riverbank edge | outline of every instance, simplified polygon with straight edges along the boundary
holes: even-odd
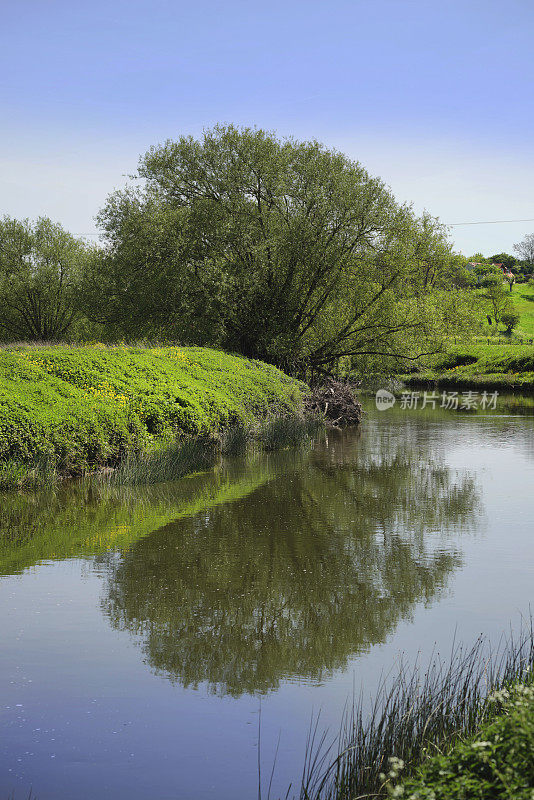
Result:
[[[127,462],[157,459],[159,454],[172,452],[175,465],[181,464],[180,474],[195,471],[205,465],[207,456],[217,449],[230,451],[255,437],[268,449],[277,447],[277,441],[297,439],[311,422],[304,399],[311,392],[306,385],[265,363],[204,348],[102,346],[71,347],[59,346],[21,346],[0,350],[0,489],[30,489],[95,472],[112,472]]]
[[[534,345],[505,345],[478,343],[451,346],[446,352],[436,356],[433,363],[424,368],[399,376],[406,386],[413,388],[439,388],[463,391],[476,390],[534,393]]]

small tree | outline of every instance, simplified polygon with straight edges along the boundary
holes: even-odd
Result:
[[[503,313],[500,320],[502,324],[506,326],[505,335],[511,336],[513,329],[519,324],[520,318],[518,314],[514,312],[507,312]]]
[[[468,257],[467,260],[469,263],[484,264],[488,264],[489,262],[487,258],[481,253],[476,253],[471,256]]]
[[[484,287],[488,287],[502,284],[503,278],[502,271],[496,266],[488,264],[482,264],[474,268],[477,276],[480,286]]]
[[[492,284],[487,287],[486,296],[489,300],[493,318],[497,324],[501,322],[505,314],[512,314],[514,311],[510,296],[506,291],[501,280],[501,282]]]
[[[44,217],[39,219],[33,224],[28,220],[18,221],[5,216],[0,222],[0,337],[6,340],[56,340],[66,336],[77,315],[76,306],[77,288],[81,267],[87,252],[83,242],[76,239],[59,225]]]

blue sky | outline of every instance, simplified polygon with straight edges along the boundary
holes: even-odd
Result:
[[[448,223],[534,218],[534,2],[530,0],[441,0],[302,0],[166,1],[0,0],[0,212],[19,217],[47,214],[75,233],[95,232],[94,217],[109,192],[125,183],[125,176],[135,170],[139,155],[151,145],[187,132],[196,135],[219,121],[261,127],[301,139],[318,139],[356,159],[390,185],[399,200],[413,202],[417,212],[426,209]],[[513,243],[534,230],[534,222],[456,227],[450,233],[457,249],[465,253],[512,251]]]

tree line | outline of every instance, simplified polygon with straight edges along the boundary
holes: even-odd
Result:
[[[187,345],[208,345],[271,362],[295,374],[331,372],[340,362],[374,364],[412,361],[438,349],[445,336],[459,335],[474,326],[470,278],[465,259],[452,251],[445,227],[429,214],[416,215],[410,205],[398,203],[387,186],[345,155],[312,141],[282,140],[262,130],[217,126],[198,139],[183,136],[152,148],[143,156],[129,185],[109,196],[97,218],[102,235],[100,245],[87,245],[44,217],[33,223],[5,218],[0,223],[0,337],[6,340],[37,340],[172,341]]]

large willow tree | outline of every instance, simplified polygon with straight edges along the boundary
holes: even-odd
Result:
[[[161,335],[188,343],[212,344],[277,363],[287,369],[329,369],[340,357],[376,356],[412,359],[436,348],[440,335],[461,322],[462,293],[454,279],[454,259],[441,226],[429,216],[417,219],[409,207],[399,205],[382,181],[373,177],[358,163],[315,142],[282,141],[261,130],[240,129],[230,126],[208,130],[200,141],[187,136],[150,149],[140,160],[136,184],[111,196],[99,217],[107,243],[88,278],[85,295],[96,319],[127,336]]]

